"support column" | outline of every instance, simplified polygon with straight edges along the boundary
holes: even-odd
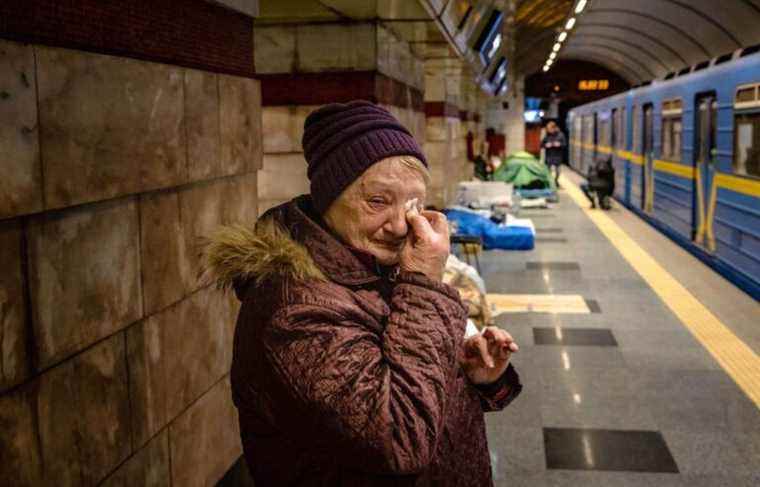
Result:
[[[373,101],[387,109],[411,132],[421,145],[425,141],[424,88],[423,62],[391,27],[377,21],[332,23],[308,23],[256,27],[255,36],[257,73],[262,82],[264,149],[264,164],[259,178],[260,214],[268,209],[310,191],[301,142],[304,120],[310,112],[324,104],[361,99]]]
[[[425,152],[431,169],[432,183],[428,191],[428,204],[443,208],[455,197],[456,184],[460,181],[462,160],[466,161],[466,147],[464,143],[464,134],[460,135],[461,127],[459,106],[461,90],[462,64],[460,59],[436,56],[429,52],[425,65],[425,104],[426,126]]]

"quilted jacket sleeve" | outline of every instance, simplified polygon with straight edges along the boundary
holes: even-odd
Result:
[[[498,380],[491,384],[479,385],[472,385],[479,395],[482,407],[484,412],[489,412],[500,411],[510,404],[520,393],[522,389],[519,377],[512,364],[510,363],[505,371]]]
[[[416,274],[400,273],[392,295],[390,316],[382,333],[374,332],[351,315],[350,308],[327,298],[318,303],[311,299],[301,299],[280,310],[264,339],[266,358],[273,371],[276,385],[268,392],[274,405],[289,405],[278,409],[277,425],[330,450],[335,460],[351,468],[374,473],[411,474],[425,469],[434,455],[438,439],[443,427],[448,397],[459,369],[457,357],[465,327],[466,311],[454,289]]]

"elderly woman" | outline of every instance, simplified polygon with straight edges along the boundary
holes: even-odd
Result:
[[[493,327],[465,340],[466,312],[455,289],[440,282],[449,251],[449,234],[444,214],[420,210],[429,177],[424,155],[410,133],[387,111],[366,101],[324,106],[307,117],[302,142],[312,191],[263,214],[252,232],[238,227],[221,230],[207,250],[208,263],[223,287],[232,286],[242,304],[236,329],[231,377],[246,461],[258,486],[492,486],[483,412],[503,409],[522,388],[508,358],[518,347],[505,331]]]

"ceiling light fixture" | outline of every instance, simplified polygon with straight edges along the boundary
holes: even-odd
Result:
[[[555,52],[559,51],[561,47],[561,44],[559,43],[555,43],[552,49]]]
[[[586,6],[587,0],[580,0],[576,6],[575,10],[573,11],[577,14],[580,14]]]
[[[568,33],[565,31],[564,31],[559,35],[558,40],[559,42],[563,42],[567,37]]]
[[[567,22],[565,28],[567,30],[568,30],[572,29],[575,24],[576,20],[575,17],[571,17]]]
[[[544,65],[543,70],[543,72],[547,72],[548,71],[550,67],[548,65]]]
[[[550,52],[549,59],[553,61],[557,56],[557,54],[556,52],[552,52],[551,54]]]

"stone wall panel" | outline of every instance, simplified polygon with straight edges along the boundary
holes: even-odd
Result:
[[[131,390],[132,417],[135,445],[141,445],[176,417],[230,370],[231,358],[231,344],[237,310],[237,306],[230,296],[209,286],[193,294],[186,299],[162,311],[129,329],[127,335]]]
[[[39,150],[36,87],[36,73],[34,63],[34,52],[32,46],[0,40],[0,173],[4,176],[0,177],[0,219],[22,214],[40,211],[43,207]]]
[[[187,135],[188,176],[190,181],[198,181],[220,176],[223,172],[221,165],[220,113],[218,76],[213,73],[191,70],[184,70],[185,123]]]
[[[221,155],[222,171],[224,175],[231,175],[254,171],[260,166],[261,148],[261,94],[259,81],[250,79],[223,75],[219,75]]]
[[[227,179],[227,187],[225,191],[225,205],[223,218],[224,224],[239,224],[252,229],[258,214],[258,172],[253,172]]]
[[[175,191],[154,192],[139,196],[140,212],[141,246],[141,265],[145,314],[150,315],[184,297],[194,286],[195,276],[190,267],[189,257],[187,253],[189,249],[182,226],[179,194]]]
[[[41,366],[46,366],[138,320],[142,315],[139,267],[139,239],[137,205],[132,197],[44,215],[32,220],[29,229],[30,284],[32,296],[33,319]]]
[[[29,376],[31,367],[26,347],[27,337],[26,319],[27,313],[24,295],[24,284],[22,272],[22,229],[17,221],[0,222],[0,280],[0,391],[20,382]]]
[[[0,454],[0,479],[7,481],[13,480],[13,486],[24,487],[34,487],[42,485],[42,465],[37,440],[37,431],[35,425],[34,398],[32,388],[25,388],[0,397]]]
[[[278,106],[276,107],[265,107],[262,109],[263,129],[263,149],[265,154],[280,153],[299,152],[302,150],[301,145],[301,141],[297,134],[299,131],[297,127],[296,106]]]
[[[189,291],[197,289],[202,285],[198,278],[201,268],[200,256],[205,239],[211,236],[217,227],[224,223],[226,189],[229,183],[224,179],[198,183],[181,189],[178,194],[179,196],[181,223],[186,247],[185,254],[191,278]]]
[[[257,26],[254,30],[254,41],[255,47],[254,54],[257,74],[278,73],[287,73],[296,71],[296,26]]]
[[[169,463],[168,430],[164,430],[150,441],[147,445],[128,460],[101,485],[105,487],[170,487],[171,481]]]
[[[166,376],[168,380],[166,384],[167,410],[169,418],[174,418],[228,371],[230,366],[230,350],[225,349],[229,339],[229,303],[220,291],[210,287],[197,292],[178,305],[174,315],[168,313],[161,324],[163,352],[165,356]]]
[[[40,379],[38,402],[39,432],[45,474],[50,485],[95,485],[129,456],[131,449],[127,369],[123,334],[116,334],[87,351],[43,374]]]
[[[359,71],[370,71],[376,69],[377,61],[376,28],[374,24],[369,23],[335,24],[304,24],[296,27],[297,67],[298,72],[314,72],[333,71],[341,69],[349,69]]]
[[[300,194],[309,193],[310,189],[307,174],[307,164],[302,153],[292,154],[266,154],[264,158],[264,168],[259,172],[258,179],[259,196],[262,200],[289,199]]]
[[[173,485],[179,485],[189,487],[214,485],[237,459],[242,454],[238,427],[237,414],[231,399],[230,379],[226,378],[217,384],[170,425],[170,438],[171,464]],[[216,452],[209,456],[208,452]]]
[[[38,73],[39,101],[45,200],[48,208],[57,208],[180,184],[187,180],[186,146],[183,118],[183,76],[180,68],[160,64],[57,48],[36,47]]]
[[[168,423],[166,377],[165,357],[162,336],[162,324],[174,322],[177,317],[176,307],[171,307],[127,329],[127,357],[129,368],[131,422],[135,449],[140,448],[153,436]]]

